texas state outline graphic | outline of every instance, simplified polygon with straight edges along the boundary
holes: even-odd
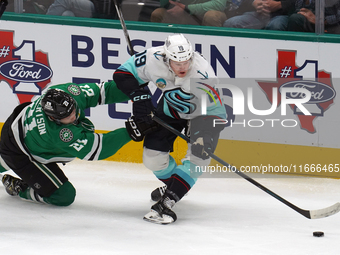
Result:
[[[300,114],[296,112],[295,105],[289,105],[291,109],[297,117],[301,128],[305,130],[310,133],[315,133],[316,129],[313,123],[315,119],[319,116],[323,116],[324,112],[328,110],[331,104],[333,104],[333,100],[335,96],[335,91],[332,85],[331,74],[324,71],[320,71],[317,69],[318,65],[318,61],[310,60],[306,60],[302,66],[296,66],[296,51],[288,51],[278,50],[277,75],[276,73],[277,78],[276,82],[265,82],[257,81],[257,82],[266,95],[269,102],[273,104],[273,88],[278,88],[277,99],[277,106],[279,106],[281,101],[280,87],[285,84],[292,81],[301,81],[302,84],[304,81],[303,77],[299,74],[308,64],[310,68],[309,73],[314,72],[315,83],[319,83],[323,86],[329,86],[334,92],[334,96],[327,100],[323,100],[323,102],[318,102],[313,105],[319,109],[319,113],[312,113],[312,115],[305,115],[301,113]],[[320,95],[323,91],[321,92],[311,91],[313,96]]]
[[[42,90],[50,83],[50,79],[52,75],[52,71],[49,66],[47,54],[41,51],[35,51],[35,41],[24,40],[18,48],[14,44],[14,31],[0,31],[0,81],[5,81],[12,89],[13,93],[17,95],[20,104],[26,102],[30,102],[34,95],[40,95]],[[30,71],[29,69],[34,67],[43,69],[45,72],[46,80],[42,75],[41,70]],[[11,77],[11,74],[17,74],[21,71],[21,78],[20,82],[16,77]],[[15,68],[15,63],[18,70],[7,70],[10,68]],[[29,85],[33,88],[33,90],[25,89]],[[24,88],[21,92],[18,87]],[[24,78],[30,78],[26,82]]]

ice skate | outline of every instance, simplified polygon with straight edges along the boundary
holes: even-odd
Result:
[[[28,187],[28,185],[20,179],[18,178],[13,177],[13,176],[5,174],[2,179],[2,182],[5,187],[7,193],[12,196],[18,196],[20,192],[26,190]]]
[[[175,201],[170,199],[169,197],[165,195],[155,204],[151,207],[151,211],[145,215],[143,219],[150,222],[158,224],[169,224],[176,221],[178,219],[177,218],[176,214],[170,209],[175,205]]]

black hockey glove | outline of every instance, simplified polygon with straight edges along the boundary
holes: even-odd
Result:
[[[153,120],[151,124],[144,122],[137,121],[134,116],[131,116],[125,123],[126,128],[129,135],[132,140],[138,142],[142,141],[147,133],[151,132],[157,129],[158,127],[157,123],[153,122]]]
[[[214,152],[217,146],[219,135],[223,129],[225,125],[215,125],[214,120],[219,118],[218,116],[210,115],[205,115],[203,116],[199,116],[195,118],[190,121],[190,137],[192,141],[194,141],[191,147],[192,154],[196,156],[205,160],[209,158],[208,152]]]
[[[195,141],[192,145],[191,148],[192,154],[204,160],[209,158],[209,156],[207,152],[213,152],[213,144],[214,144],[212,135],[209,131],[205,131],[200,134],[196,134],[197,139]]]
[[[133,114],[137,122],[145,122],[150,125],[153,121],[151,115],[152,112],[154,112],[154,107],[151,100],[151,96],[147,90],[136,90],[130,94],[130,97],[133,102]]]

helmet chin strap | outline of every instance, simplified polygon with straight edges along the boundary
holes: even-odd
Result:
[[[192,68],[193,62],[193,55],[190,59],[190,64],[188,70],[188,71]]]
[[[171,67],[170,64],[170,60],[167,56],[166,58],[166,54],[163,54],[163,61],[168,67],[170,71],[170,72],[174,73],[174,72]]]
[[[54,119],[53,117],[49,116],[47,117],[52,121],[53,121],[58,125],[70,125],[68,124],[78,125],[79,123],[79,118],[77,118],[74,122],[67,124],[65,124],[61,123],[59,119]]]
[[[62,125],[62,124],[59,119],[54,119],[53,117],[49,116],[48,115],[49,120],[53,121],[54,122],[58,125]]]

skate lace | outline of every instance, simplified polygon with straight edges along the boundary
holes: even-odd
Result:
[[[169,197],[165,197],[163,201],[163,205],[167,208],[170,209],[175,205],[175,201],[170,199]]]
[[[167,188],[166,184],[165,186],[159,187],[159,190],[162,197],[164,195]]]

